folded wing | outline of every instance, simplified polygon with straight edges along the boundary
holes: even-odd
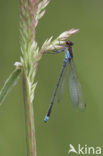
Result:
[[[76,107],[82,110],[84,110],[86,105],[85,102],[82,89],[81,85],[76,73],[75,66],[73,61],[72,59],[70,63],[70,67],[69,82],[69,89],[71,101],[74,107]]]

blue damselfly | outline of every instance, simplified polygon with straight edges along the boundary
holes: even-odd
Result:
[[[61,85],[61,93],[63,90],[65,78],[65,75],[63,75],[64,71],[66,70],[68,65],[70,66],[70,71],[68,80],[69,86],[69,91],[72,104],[74,107],[79,108],[82,110],[84,110],[86,105],[85,106],[84,98],[81,85],[76,73],[75,66],[73,60],[73,54],[72,50],[73,42],[69,41],[66,41],[65,47],[63,49],[55,51],[56,52],[51,52],[51,54],[56,54],[64,51],[65,53],[65,57],[61,72],[59,78],[58,83],[57,81],[57,85],[52,98],[51,103],[49,107],[47,115],[45,117],[44,122],[47,122],[49,119],[51,112],[54,102],[54,101],[57,91],[58,88],[62,77],[63,77]]]

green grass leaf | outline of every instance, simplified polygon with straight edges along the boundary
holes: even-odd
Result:
[[[0,92],[0,106],[2,104],[10,90],[14,87],[12,86],[15,86],[19,77],[22,70],[19,68],[20,69],[16,69],[13,71],[5,82],[3,87]]]

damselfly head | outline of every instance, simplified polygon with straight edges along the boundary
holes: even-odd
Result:
[[[66,45],[69,47],[73,46],[75,44],[73,42],[68,40],[67,42],[66,40]]]

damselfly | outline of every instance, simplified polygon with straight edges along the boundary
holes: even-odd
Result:
[[[72,102],[73,106],[79,108],[83,110],[85,109],[85,105],[82,89],[80,82],[77,76],[73,60],[73,54],[72,50],[73,42],[69,41],[66,41],[66,43],[65,47],[61,50],[55,51],[56,52],[51,52],[51,54],[56,54],[64,51],[65,53],[65,57],[61,72],[59,78],[58,83],[57,81],[57,85],[52,98],[51,103],[49,107],[47,115],[45,117],[44,122],[47,122],[49,119],[51,112],[54,102],[54,101],[57,91],[58,88],[62,77],[63,77],[61,84],[61,93],[64,86],[65,76],[66,75],[63,75],[66,70],[68,65],[70,66],[70,71],[68,80],[69,86],[69,90],[71,102]]]

